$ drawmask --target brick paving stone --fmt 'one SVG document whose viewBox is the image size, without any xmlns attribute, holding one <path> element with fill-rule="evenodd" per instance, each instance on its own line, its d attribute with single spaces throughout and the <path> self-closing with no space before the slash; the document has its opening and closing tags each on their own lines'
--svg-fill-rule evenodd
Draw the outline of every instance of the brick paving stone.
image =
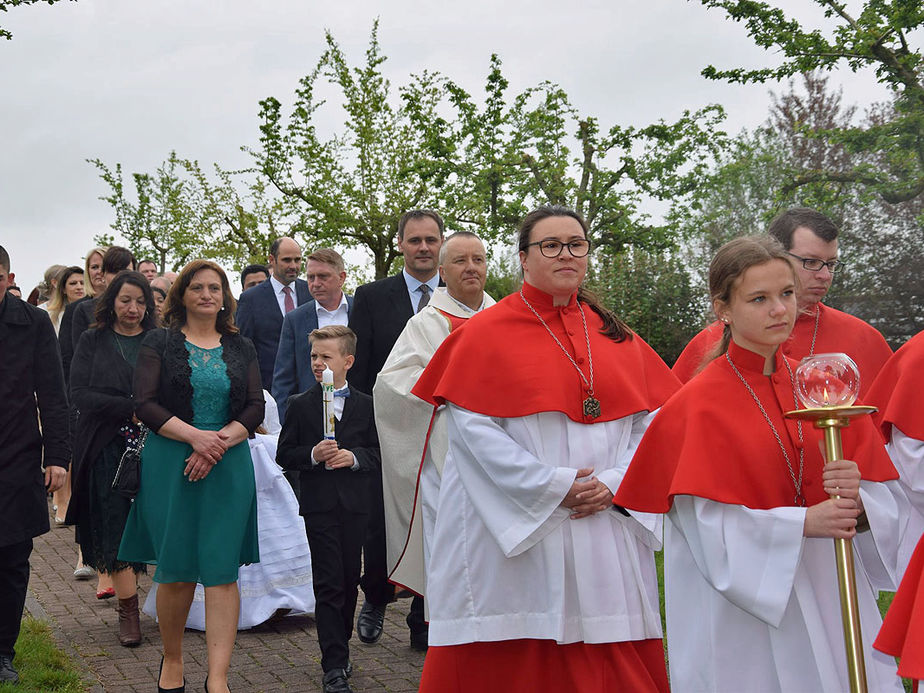
<svg viewBox="0 0 924 693">
<path fill-rule="evenodd" d="M 142 644 L 136 648 L 124 648 L 118 644 L 116 599 L 96 600 L 96 580 L 78 581 L 72 577 L 77 555 L 72 528 L 56 528 L 36 539 L 31 561 L 30 591 L 38 603 L 31 610 L 34 616 L 48 620 L 59 643 L 69 654 L 78 658 L 94 691 L 109 693 L 149 693 L 155 689 L 161 653 L 160 637 L 155 621 L 142 614 Z M 239 631 L 232 656 L 229 684 L 234 693 L 320 692 L 322 673 L 314 620 L 306 615 L 274 620 L 247 631 Z M 416 692 L 425 655 L 410 648 L 408 631 L 405 621 L 410 604 L 409 598 L 388 606 L 382 639 L 376 645 L 364 645 L 354 636 L 351 642 L 351 657 L 354 669 L 351 685 L 357 693 L 374 692 L 405 693 Z M 204 633 L 188 630 L 184 639 L 187 690 L 201 690 L 206 672 L 206 649 Z M 151 585 L 150 576 L 141 575 L 138 599 L 142 604 Z"/>
</svg>

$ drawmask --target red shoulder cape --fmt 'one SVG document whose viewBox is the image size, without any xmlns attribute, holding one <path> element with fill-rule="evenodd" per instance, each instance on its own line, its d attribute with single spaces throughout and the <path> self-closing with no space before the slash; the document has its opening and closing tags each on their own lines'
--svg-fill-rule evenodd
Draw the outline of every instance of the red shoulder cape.
<svg viewBox="0 0 924 693">
<path fill-rule="evenodd" d="M 617 419 L 642 411 L 652 411 L 661 406 L 680 385 L 659 356 L 637 335 L 618 343 L 600 334 L 601 317 L 573 297 L 566 307 L 554 307 L 550 296 L 524 283 L 523 294 L 588 377 L 589 365 L 585 335 L 579 311 L 584 310 L 594 368 L 594 395 L 601 403 L 601 417 L 594 419 L 583 416 L 583 401 L 587 396 L 583 382 L 573 364 L 517 293 L 480 312 L 452 331 L 436 352 L 413 389 L 413 394 L 433 404 L 450 402 L 471 411 L 502 418 L 519 417 L 546 411 L 560 411 L 575 422 L 592 423 Z"/>
<path fill-rule="evenodd" d="M 795 489 L 780 447 L 754 401 L 724 357 L 715 360 L 668 401 L 648 428 L 613 502 L 621 506 L 646 512 L 668 512 L 674 495 L 691 495 L 756 509 L 793 506 Z M 794 472 L 798 474 L 798 435 L 796 422 L 783 418 L 783 412 L 796 408 L 789 375 L 778 354 L 775 372 L 769 377 L 762 375 L 764 358 L 732 343 L 728 354 L 758 396 L 786 446 Z M 877 482 L 898 477 L 869 416 L 853 421 L 842 433 L 845 457 L 857 461 L 864 479 Z M 804 456 L 803 493 L 808 506 L 826 499 L 822 482 L 823 457 L 820 450 L 821 431 L 803 423 Z M 798 364 L 790 359 L 793 370 Z"/>
<path fill-rule="evenodd" d="M 924 679 L 924 537 L 919 541 L 873 645 L 876 649 L 900 659 L 898 670 L 898 676 L 917 680 Z"/>
<path fill-rule="evenodd" d="M 917 388 L 924 384 L 924 332 L 920 332 L 899 349 L 880 371 L 866 397 L 867 403 L 879 407 L 879 412 L 874 416 L 886 440 L 890 440 L 892 424 L 896 426 L 906 435 L 919 440 L 924 440 L 924 416 L 918 408 L 920 404 L 920 392 Z"/>
<path fill-rule="evenodd" d="M 858 318 L 819 303 L 818 308 L 818 330 L 815 334 L 815 312 L 802 313 L 798 316 L 790 336 L 781 347 L 783 355 L 798 361 L 810 354 L 841 352 L 847 353 L 856 363 L 860 372 L 860 395 L 864 398 L 874 379 L 891 355 L 891 350 L 884 338 L 876 329 Z M 707 352 L 716 345 L 722 335 L 722 324 L 715 321 L 695 336 L 680 355 L 672 370 L 681 382 L 688 382 L 698 371 Z M 814 336 L 814 351 L 811 350 Z"/>
</svg>

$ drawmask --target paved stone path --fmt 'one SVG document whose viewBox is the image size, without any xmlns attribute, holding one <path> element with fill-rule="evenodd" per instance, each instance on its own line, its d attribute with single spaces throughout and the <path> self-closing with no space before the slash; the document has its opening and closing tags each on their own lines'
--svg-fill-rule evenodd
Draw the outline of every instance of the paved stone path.
<svg viewBox="0 0 924 693">
<path fill-rule="evenodd" d="M 97 682 L 92 691 L 110 693 L 155 691 L 161 652 L 160 638 L 156 623 L 142 613 L 141 619 L 143 642 L 138 648 L 120 647 L 117 637 L 116 598 L 100 601 L 95 598 L 96 580 L 78 582 L 72 576 L 76 554 L 72 528 L 56 528 L 35 540 L 29 598 L 27 608 L 34 616 L 50 622 L 59 645 L 84 665 L 88 682 Z M 278 619 L 238 634 L 231 664 L 230 686 L 234 693 L 255 693 L 281 690 L 310 693 L 321 691 L 320 653 L 313 619 L 305 615 Z M 403 599 L 388 607 L 383 638 L 376 645 L 363 645 L 354 634 L 351 644 L 351 657 L 354 667 L 351 685 L 357 693 L 386 691 L 403 693 L 417 690 L 425 655 L 410 649 L 405 619 L 411 600 Z M 187 691 L 202 690 L 206 671 L 204 633 L 187 630 L 184 639 Z M 151 583 L 149 576 L 141 576 L 139 598 L 143 602 Z"/>
</svg>

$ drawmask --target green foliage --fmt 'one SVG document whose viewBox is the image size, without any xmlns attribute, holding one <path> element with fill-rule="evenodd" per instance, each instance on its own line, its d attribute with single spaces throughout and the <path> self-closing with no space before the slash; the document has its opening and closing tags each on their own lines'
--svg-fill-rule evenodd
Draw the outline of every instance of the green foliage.
<svg viewBox="0 0 924 693">
<path fill-rule="evenodd" d="M 617 254 L 597 258 L 596 269 L 588 285 L 601 296 L 605 304 L 646 341 L 669 365 L 673 364 L 691 338 L 702 328 L 705 305 L 704 295 L 695 288 L 683 263 L 675 254 L 665 253 L 653 254 L 641 249 L 636 248 Z"/>
<path fill-rule="evenodd" d="M 43 2 L 49 5 L 52 5 L 61 0 L 4 0 L 0 2 L 0 11 L 8 12 L 10 8 L 22 5 L 30 5 Z M 12 34 L 10 31 L 0 27 L 0 38 L 8 40 L 12 40 Z"/>
<path fill-rule="evenodd" d="M 428 167 L 443 185 L 447 209 L 455 226 L 473 228 L 493 239 L 504 238 L 529 210 L 546 203 L 572 206 L 586 218 L 594 244 L 619 252 L 630 246 L 658 250 L 672 246 L 676 229 L 670 225 L 652 224 L 648 215 L 641 211 L 643 201 L 654 200 L 685 204 L 701 176 L 724 143 L 724 134 L 716 129 L 725 115 L 719 106 L 709 106 L 695 112 L 687 111 L 673 124 L 662 121 L 642 128 L 615 125 L 603 132 L 596 118 L 580 116 L 560 87 L 546 81 L 507 100 L 508 81 L 503 77 L 499 57 L 491 57 L 483 106 L 452 80 L 428 75 L 402 92 L 411 117 L 422 131 L 429 156 Z M 433 106 L 446 100 L 454 116 L 448 120 Z"/>
<path fill-rule="evenodd" d="M 387 275 L 398 253 L 395 243 L 399 218 L 407 209 L 441 206 L 432 184 L 432 174 L 421 159 L 422 143 L 404 108 L 393 106 L 391 86 L 380 69 L 385 59 L 378 42 L 376 21 L 366 53 L 365 64 L 353 68 L 329 31 L 326 35 L 327 48 L 312 72 L 300 80 L 292 112 L 285 118 L 281 103 L 272 96 L 260 101 L 261 147 L 250 151 L 262 176 L 280 193 L 298 219 L 293 230 L 314 244 L 320 242 L 365 248 L 373 255 L 376 279 Z M 316 99 L 316 91 L 326 86 L 336 87 L 344 114 L 344 131 L 324 139 L 313 121 L 326 101 Z"/>
<path fill-rule="evenodd" d="M 914 199 L 924 192 L 924 54 L 909 44 L 908 35 L 924 26 L 924 5 L 918 0 L 865 0 L 859 14 L 848 13 L 846 3 L 835 0 L 812 0 L 823 9 L 827 25 L 809 29 L 768 3 L 751 0 L 700 0 L 706 7 L 722 9 L 729 18 L 745 24 L 748 33 L 757 45 L 783 56 L 778 67 L 749 70 L 740 68 L 721 70 L 711 65 L 702 71 L 705 77 L 743 83 L 787 78 L 814 70 L 831 71 L 844 64 L 854 72 L 866 68 L 873 68 L 879 82 L 889 88 L 894 96 L 894 109 L 889 120 L 869 122 L 860 127 L 845 124 L 813 130 L 812 136 L 826 140 L 854 155 L 848 167 L 804 167 L 787 182 L 788 189 L 819 183 L 845 183 L 859 185 L 878 195 L 885 202 L 895 204 Z"/>
<path fill-rule="evenodd" d="M 494 300 L 499 300 L 519 290 L 522 283 L 522 273 L 517 264 L 513 262 L 505 262 L 505 255 L 510 254 L 509 246 L 498 246 L 493 249 L 493 257 L 489 260 L 485 290 Z M 489 253 L 492 250 L 489 244 Z"/>
<path fill-rule="evenodd" d="M 779 96 L 772 95 L 770 116 L 765 124 L 751 132 L 742 131 L 717 160 L 717 165 L 703 177 L 694 195 L 694 203 L 686 207 L 674 206 L 669 216 L 681 229 L 698 284 L 705 291 L 705 271 L 712 256 L 720 245 L 736 237 L 764 232 L 772 219 L 786 208 L 797 205 L 818 208 L 839 221 L 844 217 L 843 205 L 856 197 L 849 184 L 823 180 L 795 188 L 786 185 L 798 171 L 808 167 L 846 166 L 851 163 L 843 147 L 811 136 L 813 130 L 840 126 L 850 121 L 855 109 L 843 107 L 840 92 L 830 92 L 826 77 L 816 73 L 802 76 L 803 95 L 791 81 L 787 91 Z"/>
<path fill-rule="evenodd" d="M 817 73 L 803 76 L 801 92 L 791 82 L 786 92 L 776 97 L 767 123 L 753 132 L 742 132 L 698 190 L 698 210 L 676 210 L 677 222 L 683 228 L 687 261 L 703 295 L 706 291 L 705 275 L 711 257 L 721 244 L 740 235 L 763 232 L 776 214 L 790 206 L 808 206 L 825 213 L 840 227 L 839 254 L 846 267 L 838 273 L 826 302 L 872 323 L 895 348 L 924 327 L 924 196 L 896 204 L 886 202 L 871 190 L 846 181 L 820 180 L 795 187 L 788 184 L 796 172 L 810 168 L 850 168 L 859 157 L 843 145 L 812 135 L 816 128 L 832 129 L 852 120 L 855 108 L 842 105 L 840 93 L 829 90 L 826 78 Z M 893 112 L 887 104 L 874 107 L 866 116 L 867 122 L 885 122 Z"/>
<path fill-rule="evenodd" d="M 132 174 L 136 202 L 129 199 L 123 179 L 121 164 L 116 164 L 114 170 L 98 159 L 88 161 L 97 168 L 101 179 L 110 187 L 110 195 L 100 198 L 113 206 L 117 218 L 111 227 L 127 240 L 129 249 L 138 257 L 153 258 L 163 272 L 169 256 L 179 255 L 177 264 L 184 265 L 195 239 L 189 237 L 188 230 L 190 225 L 191 211 L 186 203 L 184 185 L 177 170 L 181 165 L 173 151 L 167 161 L 158 168 L 155 174 L 138 173 Z M 98 237 L 94 239 L 98 243 L 107 240 Z"/>
<path fill-rule="evenodd" d="M 271 241 L 288 229 L 291 223 L 281 202 L 270 195 L 264 180 L 250 178 L 247 171 L 227 171 L 215 164 L 213 182 L 197 162 L 180 158 L 172 152 L 154 173 L 132 173 L 133 191 L 126 190 L 120 163 L 113 168 L 98 159 L 90 160 L 111 192 L 101 198 L 113 207 L 117 218 L 111 226 L 125 241 L 136 256 L 154 259 L 162 273 L 166 269 L 177 270 L 194 258 L 207 258 L 237 270 L 252 262 L 265 263 Z M 103 233 L 94 239 L 101 245 L 111 245 L 114 237 Z"/>
</svg>

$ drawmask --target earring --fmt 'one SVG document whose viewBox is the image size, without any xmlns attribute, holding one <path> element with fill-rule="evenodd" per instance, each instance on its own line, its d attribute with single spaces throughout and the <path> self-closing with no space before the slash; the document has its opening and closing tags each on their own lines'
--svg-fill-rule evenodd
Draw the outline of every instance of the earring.
<svg viewBox="0 0 924 693">
<path fill-rule="evenodd" d="M 225 310 L 225 307 L 222 305 L 220 308 L 220 312 Z"/>
<path fill-rule="evenodd" d="M 729 319 L 726 317 L 724 317 L 721 319 L 723 323 L 727 325 L 729 324 Z"/>
</svg>

